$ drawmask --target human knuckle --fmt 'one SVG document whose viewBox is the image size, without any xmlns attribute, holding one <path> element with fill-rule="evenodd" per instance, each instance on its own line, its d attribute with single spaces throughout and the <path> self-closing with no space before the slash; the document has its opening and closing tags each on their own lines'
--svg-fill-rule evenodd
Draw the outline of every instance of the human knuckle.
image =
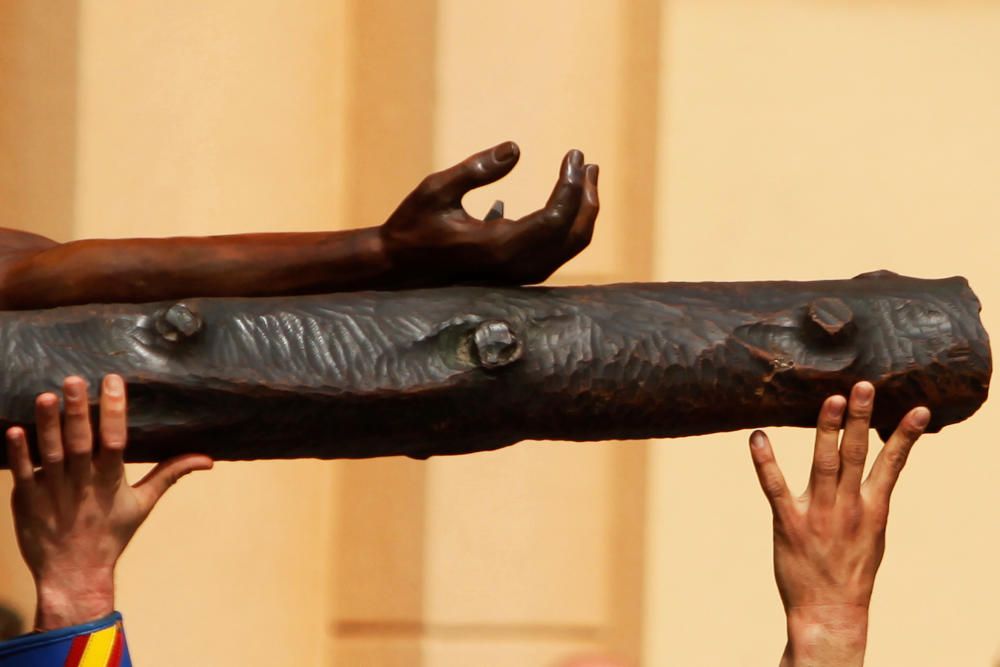
<svg viewBox="0 0 1000 667">
<path fill-rule="evenodd" d="M 843 448 L 843 457 L 846 462 L 855 465 L 860 465 L 865 463 L 867 456 L 867 446 L 863 443 L 857 443 Z"/>
<path fill-rule="evenodd" d="M 906 463 L 908 456 L 908 451 L 904 448 L 900 448 L 887 452 L 887 462 L 891 470 L 897 473 L 903 469 Z"/>
<path fill-rule="evenodd" d="M 863 405 L 859 405 L 855 403 L 850 403 L 848 407 L 848 418 L 856 421 L 867 420 L 872 415 L 872 404 L 870 403 Z"/>
<path fill-rule="evenodd" d="M 71 401 L 67 403 L 65 407 L 65 412 L 67 416 L 78 418 L 89 416 L 89 406 L 84 402 Z"/>
<path fill-rule="evenodd" d="M 784 485 L 780 477 L 773 473 L 765 475 L 762 486 L 766 495 L 772 498 L 779 498 L 783 493 L 784 489 Z"/>
<path fill-rule="evenodd" d="M 814 457 L 813 468 L 817 473 L 827 475 L 837 474 L 840 464 L 838 457 L 834 455 L 823 455 Z"/>
<path fill-rule="evenodd" d="M 841 421 L 827 417 L 823 417 L 818 424 L 818 430 L 822 433 L 829 435 L 835 435 L 839 434 L 841 427 Z"/>
<path fill-rule="evenodd" d="M 884 528 L 888 522 L 889 507 L 888 502 L 879 502 L 872 510 L 870 513 L 871 518 L 875 525 Z"/>
<path fill-rule="evenodd" d="M 109 403 L 104 406 L 102 418 L 104 420 L 118 420 L 124 417 L 126 413 L 124 405 L 124 402 L 118 402 L 114 403 Z"/>
<path fill-rule="evenodd" d="M 101 444 L 105 449 L 116 450 L 120 450 L 124 448 L 126 443 L 125 437 L 118 434 L 102 434 Z"/>
<path fill-rule="evenodd" d="M 837 503 L 842 505 L 842 519 L 847 527 L 854 529 L 860 526 L 863 521 L 865 516 L 865 512 L 859 497 L 855 496 L 850 496 L 842 501 L 839 498 Z"/>
</svg>

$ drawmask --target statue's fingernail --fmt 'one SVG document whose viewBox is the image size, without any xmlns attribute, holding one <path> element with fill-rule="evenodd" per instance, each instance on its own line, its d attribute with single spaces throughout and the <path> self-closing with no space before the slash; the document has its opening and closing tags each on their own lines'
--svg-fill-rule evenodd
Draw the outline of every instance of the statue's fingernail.
<svg viewBox="0 0 1000 667">
<path fill-rule="evenodd" d="M 582 152 L 576 149 L 572 149 L 569 154 L 570 158 L 570 164 L 576 167 L 582 167 L 584 160 L 584 156 Z"/>
<path fill-rule="evenodd" d="M 595 187 L 598 183 L 599 175 L 600 170 L 598 165 L 593 164 L 588 166 L 586 174 L 588 179 Z"/>
<path fill-rule="evenodd" d="M 493 158 L 498 162 L 506 162 L 517 156 L 519 152 L 517 145 L 512 142 L 506 142 L 496 147 L 493 151 Z"/>
</svg>

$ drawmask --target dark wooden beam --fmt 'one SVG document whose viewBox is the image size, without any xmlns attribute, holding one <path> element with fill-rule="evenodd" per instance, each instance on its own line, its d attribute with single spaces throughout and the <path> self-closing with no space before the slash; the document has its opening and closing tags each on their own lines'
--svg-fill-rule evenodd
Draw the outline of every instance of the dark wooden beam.
<svg viewBox="0 0 1000 667">
<path fill-rule="evenodd" d="M 908 409 L 923 404 L 932 410 L 931 432 L 971 416 L 986 399 L 991 371 L 990 343 L 979 318 L 980 304 L 964 279 L 923 280 L 879 272 L 841 281 L 635 284 L 562 288 L 467 287 L 290 297 L 193 299 L 178 303 L 92 305 L 0 314 L 0 423 L 30 425 L 34 395 L 57 388 L 66 374 L 81 374 L 95 386 L 105 372 L 122 373 L 130 386 L 131 461 L 154 461 L 183 452 L 200 451 L 219 459 L 354 458 L 395 455 L 422 457 L 490 450 L 526 439 L 595 440 L 676 437 L 773 425 L 812 426 L 822 399 L 866 378 L 878 391 L 873 425 L 885 436 Z"/>
</svg>

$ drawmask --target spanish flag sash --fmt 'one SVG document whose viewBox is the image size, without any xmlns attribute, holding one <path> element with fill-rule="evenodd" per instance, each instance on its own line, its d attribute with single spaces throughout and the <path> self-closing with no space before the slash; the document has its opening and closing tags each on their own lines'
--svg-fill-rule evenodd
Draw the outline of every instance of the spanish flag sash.
<svg viewBox="0 0 1000 667">
<path fill-rule="evenodd" d="M 0 644 L 0 667 L 132 667 L 122 626 L 122 617 L 117 611 L 94 622 L 48 632 L 25 635 Z"/>
</svg>

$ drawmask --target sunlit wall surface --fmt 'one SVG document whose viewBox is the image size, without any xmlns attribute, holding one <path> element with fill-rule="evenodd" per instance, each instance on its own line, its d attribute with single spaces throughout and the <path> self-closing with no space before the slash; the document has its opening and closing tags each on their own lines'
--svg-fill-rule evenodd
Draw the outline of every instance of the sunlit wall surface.
<svg viewBox="0 0 1000 667">
<path fill-rule="evenodd" d="M 675 0 L 663 15 L 657 191 L 657 279 L 670 280 L 804 279 L 848 277 L 878 268 L 924 277 L 965 275 L 983 302 L 986 329 L 1000 332 L 1000 268 L 997 263 L 1000 213 L 1000 4 L 989 2 L 832 2 Z M 747 432 L 654 446 L 650 487 L 648 607 L 645 641 L 648 665 L 774 665 L 783 647 L 783 616 L 770 573 L 770 515 L 756 483 L 746 449 Z M 875 589 L 867 664 L 875 666 L 991 665 L 1000 647 L 1000 500 L 999 412 L 994 398 L 970 421 L 919 442 L 893 497 L 886 556 Z M 813 440 L 806 431 L 782 430 L 771 434 L 792 487 L 804 490 Z"/>
<path fill-rule="evenodd" d="M 508 138 L 521 143 L 522 164 L 506 182 L 465 202 L 480 217 L 498 197 L 514 217 L 543 205 L 565 151 L 576 146 L 604 167 L 601 189 L 606 218 L 619 223 L 600 227 L 592 251 L 554 278 L 556 282 L 600 282 L 651 276 L 657 3 L 477 3 L 457 1 L 278 0 L 21 2 L 0 5 L 0 211 L 6 225 L 43 231 L 60 239 L 349 228 L 379 224 L 425 174 Z M 134 656 L 142 665 L 550 665 L 577 654 L 608 651 L 635 658 L 640 648 L 645 448 L 639 445 L 545 443 L 474 457 L 430 461 L 314 462 L 222 464 L 175 487 L 137 537 L 119 568 L 119 596 Z M 30 586 L 5 527 L 1 561 L 4 598 L 30 614 Z"/>
<path fill-rule="evenodd" d="M 1000 166 L 1000 8 L 992 2 L 821 2 L 710 0 L 467 1 L 463 0 L 175 0 L 15 0 L 0 3 L 0 224 L 70 238 L 338 229 L 378 224 L 425 174 L 507 138 L 521 143 L 522 164 L 500 184 L 466 197 L 468 210 L 481 216 L 496 198 L 516 217 L 542 205 L 565 149 L 576 146 L 601 165 L 602 212 L 592 248 L 553 278 L 553 284 L 620 281 L 846 277 L 880 267 L 920 276 L 966 275 L 984 302 L 989 329 L 1000 277 L 991 262 L 1000 212 L 995 183 Z M 222 464 L 173 488 L 124 557 L 119 574 L 119 599 L 135 657 L 142 665 L 557 666 L 574 654 L 612 652 L 646 665 L 772 665 L 781 653 L 784 627 L 770 566 L 770 522 L 740 434 L 655 444 L 525 444 L 495 453 L 450 459 Z M 1000 646 L 1000 577 L 993 565 L 1000 542 L 1000 458 L 989 435 L 998 415 L 989 405 L 971 421 L 919 444 L 894 498 L 887 555 L 876 591 L 869 656 L 871 665 L 989 664 Z M 6 512 L 0 512 L 0 601 L 31 614 L 31 585 L 16 553 Z M 789 430 L 773 434 L 790 483 L 804 484 L 811 434 Z"/>
</svg>

